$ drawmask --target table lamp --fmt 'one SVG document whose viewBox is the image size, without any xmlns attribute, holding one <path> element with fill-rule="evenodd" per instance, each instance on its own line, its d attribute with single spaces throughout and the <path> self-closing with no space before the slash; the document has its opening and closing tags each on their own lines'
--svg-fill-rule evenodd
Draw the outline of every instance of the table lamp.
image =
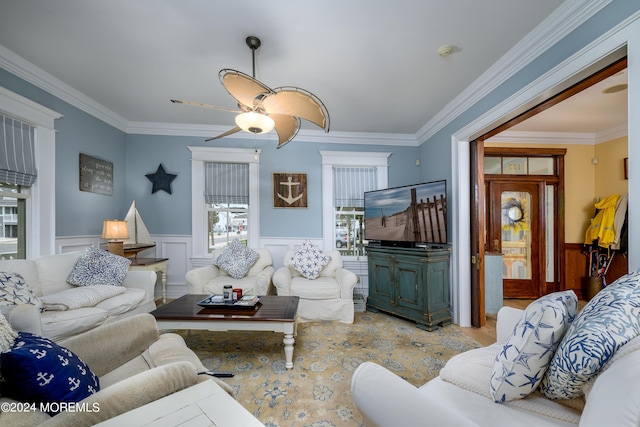
<svg viewBox="0 0 640 427">
<path fill-rule="evenodd" d="M 127 222 L 123 220 L 104 220 L 103 225 L 103 229 L 101 237 L 108 240 L 108 251 L 116 255 L 124 256 L 124 243 L 123 239 L 128 239 L 129 237 L 128 233 Z"/>
</svg>

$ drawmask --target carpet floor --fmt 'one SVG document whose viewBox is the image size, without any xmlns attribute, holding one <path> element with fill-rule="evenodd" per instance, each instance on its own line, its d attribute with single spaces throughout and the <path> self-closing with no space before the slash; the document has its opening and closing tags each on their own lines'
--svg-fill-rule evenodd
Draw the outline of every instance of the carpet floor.
<svg viewBox="0 0 640 427">
<path fill-rule="evenodd" d="M 234 389 L 237 401 L 268 427 L 327 427 L 362 426 L 364 421 L 352 402 L 350 387 L 352 373 L 363 362 L 370 361 L 380 364 L 418 387 L 436 376 L 449 358 L 457 354 L 480 346 L 477 342 L 463 333 L 457 325 L 450 325 L 431 333 L 417 328 L 414 323 L 381 313 L 364 312 L 356 314 L 352 325 L 333 322 L 302 323 L 298 326 L 293 358 L 294 366 L 290 371 L 285 368 L 282 334 L 267 332 L 240 332 L 174 331 L 182 336 L 190 348 L 196 352 L 208 369 L 234 372 L 235 376 L 224 380 Z"/>
</svg>

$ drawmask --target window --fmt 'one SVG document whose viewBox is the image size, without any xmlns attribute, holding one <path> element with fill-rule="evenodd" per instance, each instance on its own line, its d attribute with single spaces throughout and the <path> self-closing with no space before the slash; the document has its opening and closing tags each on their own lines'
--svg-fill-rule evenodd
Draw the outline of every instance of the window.
<svg viewBox="0 0 640 427">
<path fill-rule="evenodd" d="M 62 116 L 60 114 L 6 89 L 0 86 L 0 115 L 8 115 L 16 118 L 34 127 L 33 148 L 33 163 L 37 171 L 37 179 L 29 189 L 21 183 L 10 184 L 17 187 L 9 188 L 6 184 L 0 190 L 3 198 L 16 198 L 14 202 L 17 209 L 18 222 L 24 224 L 24 250 L 24 257 L 33 258 L 42 255 L 55 253 L 55 137 L 54 120 Z M 20 239 L 21 228 L 18 224 L 18 238 Z"/>
<path fill-rule="evenodd" d="M 220 163 L 206 162 L 205 167 L 205 199 L 207 214 L 208 252 L 212 252 L 216 248 L 224 246 L 234 239 L 239 239 L 246 244 L 248 233 L 248 226 L 247 221 L 249 210 L 249 164 L 229 163 Z"/>
<path fill-rule="evenodd" d="M 365 243 L 364 238 L 364 192 L 377 189 L 376 167 L 351 167 L 333 166 L 333 189 L 334 199 L 333 206 L 335 222 L 335 248 L 339 250 L 343 256 L 354 256 L 365 255 L 364 250 Z"/>
<path fill-rule="evenodd" d="M 209 254 L 213 249 L 238 237 L 250 247 L 257 247 L 259 231 L 259 157 L 261 150 L 205 147 L 189 147 L 192 153 L 192 237 L 193 241 L 192 250 L 194 258 L 210 258 Z"/>
<path fill-rule="evenodd" d="M 21 193 L 21 187 L 0 182 L 0 259 L 22 259 L 26 258 L 26 229 L 25 225 L 26 221 L 26 199 L 28 195 Z"/>
<path fill-rule="evenodd" d="M 322 156 L 323 202 L 323 233 L 324 247 L 339 250 L 343 256 L 351 256 L 355 257 L 364 255 L 364 223 L 363 219 L 364 211 L 364 192 L 388 187 L 388 170 L 387 159 L 391 153 L 366 152 L 320 151 Z"/>
</svg>

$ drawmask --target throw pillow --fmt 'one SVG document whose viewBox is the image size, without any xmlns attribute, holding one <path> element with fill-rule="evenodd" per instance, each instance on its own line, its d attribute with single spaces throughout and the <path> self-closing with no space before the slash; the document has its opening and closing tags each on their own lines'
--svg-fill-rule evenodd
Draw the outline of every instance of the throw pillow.
<svg viewBox="0 0 640 427">
<path fill-rule="evenodd" d="M 64 402 L 78 402 L 100 390 L 99 379 L 79 357 L 69 350 L 60 346 L 49 339 L 28 333 L 20 332 L 11 350 L 0 355 L 1 371 L 5 381 L 3 385 L 3 395 L 21 401 L 39 403 Z M 52 410 L 60 409 L 55 405 L 51 405 Z"/>
<path fill-rule="evenodd" d="M 128 271 L 132 260 L 113 254 L 109 252 L 91 247 L 88 247 L 85 252 L 81 255 L 67 279 L 68 283 L 75 286 L 108 285 L 117 286 L 121 285 Z"/>
<path fill-rule="evenodd" d="M 34 305 L 39 308 L 41 312 L 44 311 L 44 305 L 25 283 L 23 276 L 17 273 L 5 272 L 0 272 L 0 305 L 7 305 L 30 304 Z"/>
<path fill-rule="evenodd" d="M 235 279 L 240 279 L 244 277 L 249 270 L 249 268 L 259 259 L 259 254 L 236 239 L 226 246 L 223 251 L 214 262 L 214 264 L 222 269 Z"/>
<path fill-rule="evenodd" d="M 573 291 L 564 291 L 546 295 L 532 302 L 525 310 L 521 319 L 516 325 L 513 333 L 496 357 L 490 379 L 490 393 L 495 402 L 501 403 L 525 397 L 536 389 L 542 380 L 557 347 L 569 326 L 576 316 L 578 299 Z"/>
<path fill-rule="evenodd" d="M 541 390 L 546 397 L 559 399 L 577 397 L 583 394 L 583 387 L 588 380 L 597 375 L 616 350 L 640 334 L 640 271 L 622 277 L 596 294 L 586 305 L 569 328 L 560 344 L 542 381 Z"/>
<path fill-rule="evenodd" d="M 307 240 L 305 240 L 301 248 L 295 252 L 288 262 L 288 265 L 296 270 L 306 278 L 313 280 L 317 278 L 324 267 L 328 264 L 331 259 L 331 257 Z"/>
<path fill-rule="evenodd" d="M 18 334 L 11 326 L 5 317 L 1 312 L 0 315 L 0 354 L 9 351 L 12 347 L 14 342 L 18 335 Z"/>
</svg>

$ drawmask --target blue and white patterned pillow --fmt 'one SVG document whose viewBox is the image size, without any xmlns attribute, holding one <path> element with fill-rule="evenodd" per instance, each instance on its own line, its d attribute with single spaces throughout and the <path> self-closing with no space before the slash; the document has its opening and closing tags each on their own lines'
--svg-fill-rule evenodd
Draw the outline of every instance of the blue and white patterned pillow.
<svg viewBox="0 0 640 427">
<path fill-rule="evenodd" d="M 78 402 L 100 390 L 99 379 L 79 357 L 69 350 L 60 346 L 49 339 L 20 331 L 11 350 L 0 355 L 1 371 L 5 381 L 2 394 L 17 400 L 36 403 L 57 402 Z"/>
<path fill-rule="evenodd" d="M 313 280 L 317 278 L 324 267 L 328 264 L 331 259 L 331 257 L 307 240 L 305 240 L 301 248 L 295 252 L 288 262 L 288 265 L 296 270 L 306 278 Z"/>
<path fill-rule="evenodd" d="M 246 275 L 250 268 L 259 258 L 259 254 L 236 239 L 226 246 L 222 253 L 215 259 L 214 264 L 219 267 L 232 277 L 235 279 L 241 279 Z"/>
<path fill-rule="evenodd" d="M 521 319 L 516 325 L 513 333 L 497 356 L 492 370 L 490 382 L 490 393 L 495 402 L 499 403 L 524 398 L 538 387 L 560 342 L 569 326 L 576 317 L 578 299 L 573 291 L 563 291 L 546 295 L 532 302 L 525 310 Z"/>
<path fill-rule="evenodd" d="M 591 378 L 597 375 L 616 350 L 640 334 L 640 272 L 635 272 L 622 277 L 597 293 L 581 311 L 561 342 L 541 383 L 541 390 L 544 395 L 553 399 L 560 399 L 577 397 L 583 394 L 583 386 Z"/>
<path fill-rule="evenodd" d="M 24 304 L 32 304 L 39 308 L 42 313 L 45 309 L 44 305 L 41 301 L 31 290 L 27 285 L 22 275 L 18 273 L 6 272 L 0 272 L 0 306 Z"/>
<path fill-rule="evenodd" d="M 76 264 L 67 279 L 68 283 L 75 286 L 108 285 L 117 286 L 121 285 L 128 271 L 132 260 L 113 254 L 109 252 L 91 247 L 88 247 L 85 252 L 79 258 Z"/>
</svg>

